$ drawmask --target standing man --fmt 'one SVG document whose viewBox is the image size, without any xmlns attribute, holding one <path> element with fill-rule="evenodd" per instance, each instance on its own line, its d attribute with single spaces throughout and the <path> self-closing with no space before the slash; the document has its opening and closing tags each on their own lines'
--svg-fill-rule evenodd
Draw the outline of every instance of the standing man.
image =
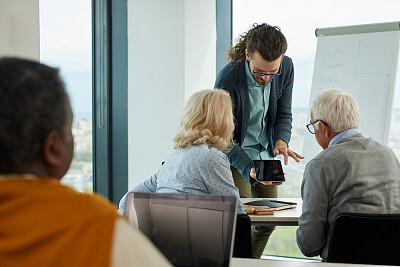
<svg viewBox="0 0 400 267">
<path fill-rule="evenodd" d="M 272 159 L 277 155 L 283 155 L 285 165 L 288 161 L 288 157 L 292 157 L 297 163 L 303 157 L 288 148 L 291 135 L 292 121 L 291 106 L 294 75 L 294 67 L 291 59 L 284 55 L 287 49 L 286 39 L 278 27 L 264 24 L 254 24 L 249 31 L 241 35 L 239 41 L 235 46 L 230 48 L 229 55 L 231 61 L 221 70 L 216 79 L 215 88 L 220 88 L 229 92 L 233 101 L 235 118 L 234 147 L 228 154 L 235 185 L 239 188 L 240 197 L 252 197 L 256 198 L 271 197 L 277 197 L 277 184 L 265 184 L 259 183 L 251 177 L 250 173 L 254 167 L 253 160 L 265 160 Z M 253 235 L 253 258 L 260 258 L 271 234 L 275 227 L 255 227 Z"/>
</svg>

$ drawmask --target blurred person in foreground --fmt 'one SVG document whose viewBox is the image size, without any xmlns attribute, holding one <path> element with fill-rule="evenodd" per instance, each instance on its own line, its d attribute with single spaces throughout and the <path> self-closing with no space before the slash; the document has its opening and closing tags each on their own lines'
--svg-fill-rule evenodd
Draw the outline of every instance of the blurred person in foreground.
<svg viewBox="0 0 400 267">
<path fill-rule="evenodd" d="M 130 225 L 128 221 L 117 213 L 117 208 L 101 196 L 80 193 L 61 184 L 60 180 L 68 170 L 73 156 L 74 142 L 71 131 L 72 121 L 72 112 L 69 98 L 66 92 L 58 70 L 34 61 L 15 58 L 0 58 L 0 266 L 166 266 L 170 266 L 167 260 L 144 235 Z"/>
<path fill-rule="evenodd" d="M 316 141 L 324 149 L 306 165 L 301 188 L 301 195 L 303 200 L 302 213 L 299 219 L 299 227 L 297 231 L 297 244 L 304 255 L 309 257 L 320 256 L 325 261 L 327 257 L 333 221 L 338 214 L 344 212 L 371 213 L 375 214 L 388 213 L 400 213 L 400 164 L 392 150 L 370 138 L 365 137 L 357 130 L 359 125 L 359 111 L 357 103 L 352 96 L 337 89 L 324 90 L 316 96 L 312 104 L 310 112 L 311 119 L 307 127 L 311 134 L 315 134 Z"/>
</svg>

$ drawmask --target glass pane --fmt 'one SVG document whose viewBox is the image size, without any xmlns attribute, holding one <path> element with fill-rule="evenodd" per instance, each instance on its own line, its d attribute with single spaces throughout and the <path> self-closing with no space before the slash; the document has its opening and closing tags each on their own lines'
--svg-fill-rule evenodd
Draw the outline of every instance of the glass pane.
<svg viewBox="0 0 400 267">
<path fill-rule="evenodd" d="M 286 37 L 288 42 L 288 49 L 286 53 L 293 60 L 295 71 L 293 94 L 293 122 L 292 139 L 289 146 L 295 151 L 301 153 L 303 148 L 304 135 L 309 134 L 305 127 L 307 123 L 309 99 L 317 41 L 314 29 L 319 28 L 376 23 L 398 21 L 399 17 L 400 1 L 394 0 L 387 0 L 384 5 L 376 5 L 376 1 L 371 0 L 357 1 L 338 0 L 334 1 L 326 1 L 314 0 L 306 1 L 289 0 L 283 1 L 261 0 L 233 0 L 233 42 L 242 33 L 248 30 L 253 23 L 266 23 L 279 26 Z M 264 254 L 294 257 L 303 257 L 296 244 L 296 227 L 278 227 L 271 237 Z M 279 187 L 279 197 L 300 197 L 300 187 L 304 170 L 304 164 L 298 164 L 290 160 L 289 165 L 284 167 L 287 181 Z M 400 156 L 400 75 L 398 67 L 397 82 L 395 87 L 392 117 L 388 146 L 392 148 L 398 157 Z"/>
<path fill-rule="evenodd" d="M 75 140 L 75 146 L 74 159 L 68 172 L 61 181 L 61 182 L 74 188 L 79 191 L 93 193 L 92 150 L 92 65 L 91 0 L 39 0 L 40 34 L 40 54 L 41 62 L 60 69 L 62 78 L 63 78 L 68 92 L 70 96 L 72 107 L 74 113 L 73 132 Z"/>
</svg>

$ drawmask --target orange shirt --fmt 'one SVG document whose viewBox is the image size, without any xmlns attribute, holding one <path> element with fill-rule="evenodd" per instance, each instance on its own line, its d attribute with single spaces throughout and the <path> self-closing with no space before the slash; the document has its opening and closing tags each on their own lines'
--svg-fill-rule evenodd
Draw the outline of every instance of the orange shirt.
<svg viewBox="0 0 400 267">
<path fill-rule="evenodd" d="M 110 254 L 113 237 L 114 223 L 120 216 L 116 213 L 117 208 L 102 197 L 97 195 L 82 194 L 68 187 L 61 185 L 57 179 L 50 178 L 38 179 L 13 178 L 0 180 L 0 266 L 58 266 L 110 266 Z"/>
</svg>

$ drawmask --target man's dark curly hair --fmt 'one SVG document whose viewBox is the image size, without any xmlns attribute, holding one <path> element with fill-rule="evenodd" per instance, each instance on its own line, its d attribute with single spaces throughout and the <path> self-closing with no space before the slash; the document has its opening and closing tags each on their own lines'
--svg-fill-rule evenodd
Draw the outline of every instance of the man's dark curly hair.
<svg viewBox="0 0 400 267">
<path fill-rule="evenodd" d="M 40 161 L 42 156 L 42 145 L 45 138 L 51 130 L 58 130 L 64 134 L 72 122 L 72 113 L 69 98 L 64 88 L 64 84 L 60 78 L 58 69 L 52 68 L 34 61 L 10 57 L 0 58 L 0 174 L 23 173 L 25 169 L 29 167 L 33 164 Z"/>
<path fill-rule="evenodd" d="M 258 51 L 264 60 L 271 62 L 277 59 L 286 52 L 287 48 L 287 42 L 285 37 L 282 33 L 279 27 L 269 25 L 265 23 L 261 24 L 256 24 L 255 22 L 250 30 L 242 34 L 238 37 L 238 41 L 236 45 L 230 48 L 228 52 L 228 58 L 233 61 L 238 63 L 244 61 L 246 57 L 245 52 L 246 47 L 251 58 L 255 51 Z"/>
</svg>

